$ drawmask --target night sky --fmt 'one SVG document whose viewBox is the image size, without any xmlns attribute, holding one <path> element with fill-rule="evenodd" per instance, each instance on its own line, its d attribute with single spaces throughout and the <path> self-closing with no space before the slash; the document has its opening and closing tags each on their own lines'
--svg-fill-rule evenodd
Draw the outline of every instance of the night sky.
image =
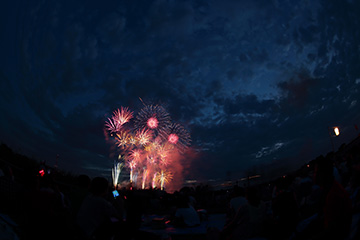
<svg viewBox="0 0 360 240">
<path fill-rule="evenodd" d="M 282 174 L 295 169 L 316 157 L 332 150 L 328 127 L 340 126 L 341 136 L 332 139 L 336 148 L 354 139 L 359 134 L 354 125 L 360 126 L 360 2 L 347 0 L 279 1 L 260 0 L 182 1 L 3 1 L 0 13 L 1 54 L 0 71 L 0 140 L 17 152 L 54 166 L 57 154 L 59 168 L 78 174 L 85 173 L 91 176 L 109 176 L 114 159 L 114 148 L 104 137 L 104 123 L 114 110 L 123 106 L 137 112 L 142 106 L 142 102 L 161 105 L 167 109 L 173 119 L 188 128 L 192 139 L 191 147 L 184 157 L 184 179 L 236 179 L 250 174 L 273 175 Z"/>
</svg>

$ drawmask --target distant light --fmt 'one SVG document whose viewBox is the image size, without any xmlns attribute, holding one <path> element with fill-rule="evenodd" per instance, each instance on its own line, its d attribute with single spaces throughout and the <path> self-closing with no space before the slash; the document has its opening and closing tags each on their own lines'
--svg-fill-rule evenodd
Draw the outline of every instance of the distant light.
<svg viewBox="0 0 360 240">
<path fill-rule="evenodd" d="M 43 177 L 45 173 L 45 172 L 42 168 L 39 172 L 40 176 Z"/>
<path fill-rule="evenodd" d="M 309 168 L 310 166 L 308 163 L 307 167 Z"/>
<path fill-rule="evenodd" d="M 340 132 L 338 127 L 334 127 L 334 132 L 337 137 L 340 133 Z"/>
<path fill-rule="evenodd" d="M 196 180 L 187 180 L 184 182 L 189 183 L 196 183 L 198 181 Z"/>
<path fill-rule="evenodd" d="M 248 177 L 248 179 L 251 179 L 261 177 L 261 175 L 256 175 Z"/>
</svg>

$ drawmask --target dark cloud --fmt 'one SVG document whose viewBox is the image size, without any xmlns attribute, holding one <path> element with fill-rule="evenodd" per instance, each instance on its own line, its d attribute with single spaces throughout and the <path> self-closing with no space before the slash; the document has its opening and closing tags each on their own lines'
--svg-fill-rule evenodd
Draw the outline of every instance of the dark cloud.
<svg viewBox="0 0 360 240">
<path fill-rule="evenodd" d="M 289 80 L 282 82 L 279 83 L 278 86 L 281 90 L 283 93 L 283 98 L 286 98 L 282 101 L 286 101 L 286 105 L 290 107 L 295 107 L 300 108 L 307 104 L 309 100 L 312 93 L 312 88 L 313 90 L 319 80 L 311 78 L 306 72 L 302 72 L 302 73 L 297 74 Z"/>
<path fill-rule="evenodd" d="M 0 69 L 1 117 L 0 130 L 2 141 L 16 144 L 35 156 L 53 161 L 56 154 L 60 154 L 63 166 L 70 170 L 81 169 L 94 173 L 108 174 L 117 149 L 104 137 L 103 124 L 115 109 L 125 105 L 137 113 L 144 102 L 163 105 L 169 112 L 173 120 L 182 124 L 191 132 L 193 147 L 183 168 L 187 175 L 196 178 L 228 177 L 229 170 L 233 177 L 269 168 L 274 174 L 304 164 L 304 158 L 310 158 L 330 149 L 326 126 L 341 122 L 345 127 L 359 121 L 360 117 L 356 110 L 359 103 L 360 77 L 358 48 L 359 44 L 359 3 L 355 1 L 256 1 L 229 1 L 184 1 L 180 2 L 158 1 L 122 1 L 100 5 L 96 2 L 23 2 L 10 3 L 1 10 L 1 30 L 4 36 L 1 40 L 2 55 Z"/>
</svg>

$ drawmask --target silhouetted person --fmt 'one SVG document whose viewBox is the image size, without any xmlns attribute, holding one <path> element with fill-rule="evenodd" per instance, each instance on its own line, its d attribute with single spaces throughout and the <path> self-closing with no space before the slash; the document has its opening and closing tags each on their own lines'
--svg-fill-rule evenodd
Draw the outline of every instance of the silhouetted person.
<svg viewBox="0 0 360 240">
<path fill-rule="evenodd" d="M 79 175 L 77 179 L 77 184 L 75 185 L 73 190 L 70 196 L 70 198 L 72 209 L 72 213 L 74 218 L 76 219 L 77 214 L 83 201 L 85 198 L 90 192 L 90 188 L 91 180 L 89 176 L 84 174 L 80 175 Z"/>
<path fill-rule="evenodd" d="M 128 232 L 134 236 L 138 233 L 137 232 L 141 225 L 142 217 L 145 211 L 146 201 L 146 197 L 140 193 L 143 191 L 135 190 L 129 190 L 126 195 L 125 205 L 126 217 L 126 227 Z"/>
<path fill-rule="evenodd" d="M 325 239 L 331 239 L 345 239 L 349 232 L 351 224 L 352 212 L 352 204 L 349 195 L 341 185 L 341 184 L 334 179 L 333 172 L 333 163 L 327 158 L 320 158 L 316 165 L 315 174 L 315 183 L 321 187 L 322 191 L 322 202 L 320 211 L 319 216 L 322 217 L 322 230 L 318 238 Z"/>
<path fill-rule="evenodd" d="M 288 239 L 293 232 L 294 232 L 296 227 L 299 220 L 299 211 L 298 206 L 295 195 L 293 191 L 290 187 L 293 180 L 292 176 L 287 176 L 279 179 L 276 185 L 277 189 L 277 193 L 273 200 L 272 205 L 273 212 L 275 224 L 275 231 L 276 239 Z"/>
<path fill-rule="evenodd" d="M 18 211 L 21 193 L 20 195 L 20 186 L 15 182 L 14 177 L 12 170 L 10 166 L 5 165 L 2 169 L 0 167 L 0 212 L 6 214 L 12 215 L 16 212 Z"/>
<path fill-rule="evenodd" d="M 349 234 L 352 220 L 352 204 L 349 195 L 341 185 L 341 184 L 334 179 L 333 170 L 333 164 L 331 159 L 321 156 L 316 159 L 316 163 L 314 175 L 314 180 L 316 185 L 320 186 L 321 192 L 319 207 L 317 216 L 309 225 L 298 237 L 298 239 L 306 239 L 310 237 L 313 239 L 346 239 Z"/>
<path fill-rule="evenodd" d="M 245 189 L 236 185 L 233 189 L 229 203 L 229 208 L 227 214 L 227 220 L 231 220 L 235 215 L 240 208 L 248 203 L 248 202 L 245 196 Z"/>
<path fill-rule="evenodd" d="M 46 175 L 33 180 L 38 181 L 38 184 L 34 182 L 35 187 L 30 194 L 28 201 L 25 201 L 26 207 L 25 239 L 63 239 L 66 235 L 67 213 L 68 213 L 64 207 L 62 199 L 62 194 L 59 190 L 56 183 L 53 180 L 51 175 Z"/>
<path fill-rule="evenodd" d="M 96 239 L 110 239 L 114 236 L 117 229 L 117 224 L 121 222 L 121 218 L 115 208 L 110 202 L 105 199 L 108 193 L 109 185 L 108 181 L 102 177 L 96 177 L 91 181 L 90 193 L 84 200 L 82 203 L 77 216 L 77 223 L 84 233 L 86 237 Z"/>
<path fill-rule="evenodd" d="M 178 227 L 192 227 L 200 225 L 200 218 L 197 212 L 189 202 L 189 200 L 188 196 L 184 194 L 180 194 L 177 200 L 176 201 L 176 208 L 174 216 L 173 224 Z"/>
<path fill-rule="evenodd" d="M 265 206 L 259 197 L 259 193 L 255 187 L 247 188 L 246 196 L 248 203 L 240 207 L 233 219 L 229 223 L 225 225 L 220 234 L 220 239 L 229 240 L 236 240 L 247 239 L 261 236 L 263 233 L 263 225 L 265 217 Z"/>
</svg>

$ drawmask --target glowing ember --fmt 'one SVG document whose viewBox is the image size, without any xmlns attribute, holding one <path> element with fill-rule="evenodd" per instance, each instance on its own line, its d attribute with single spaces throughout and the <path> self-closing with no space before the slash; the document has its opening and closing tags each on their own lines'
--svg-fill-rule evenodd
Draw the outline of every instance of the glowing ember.
<svg viewBox="0 0 360 240">
<path fill-rule="evenodd" d="M 179 138 L 176 134 L 173 133 L 169 135 L 168 140 L 170 143 L 175 144 L 177 143 Z"/>
<path fill-rule="evenodd" d="M 147 124 L 149 128 L 154 129 L 158 127 L 158 120 L 154 117 L 152 117 L 148 119 Z"/>
</svg>

